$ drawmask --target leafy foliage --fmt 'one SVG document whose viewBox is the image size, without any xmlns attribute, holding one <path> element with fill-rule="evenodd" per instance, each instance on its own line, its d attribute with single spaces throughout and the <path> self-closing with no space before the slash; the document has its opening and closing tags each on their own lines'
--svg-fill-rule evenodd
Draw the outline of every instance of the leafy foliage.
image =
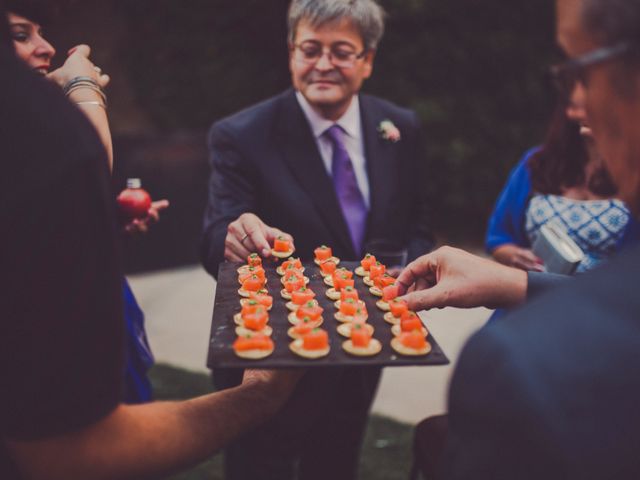
<svg viewBox="0 0 640 480">
<path fill-rule="evenodd" d="M 387 0 L 381 2 L 389 14 L 386 33 L 377 56 L 374 75 L 364 89 L 415 109 L 423 120 L 425 136 L 425 160 L 429 162 L 431 174 L 424 184 L 433 196 L 435 228 L 449 236 L 457 233 L 479 237 L 489 212 L 510 168 L 526 148 L 540 141 L 554 99 L 542 73 L 553 53 L 553 2 L 549 0 L 530 2 L 506 2 L 499 0 Z M 120 0 L 117 4 L 129 21 L 127 48 L 122 55 L 133 80 L 139 100 L 148 109 L 156 125 L 161 129 L 206 128 L 211 122 L 280 91 L 289 85 L 286 42 L 286 8 L 289 0 L 187 0 L 179 2 L 172 0 Z"/>
</svg>

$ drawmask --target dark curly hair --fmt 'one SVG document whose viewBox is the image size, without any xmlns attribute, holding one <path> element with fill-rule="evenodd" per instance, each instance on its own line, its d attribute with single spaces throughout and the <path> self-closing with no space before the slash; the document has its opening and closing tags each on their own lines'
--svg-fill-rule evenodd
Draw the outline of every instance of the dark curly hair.
<svg viewBox="0 0 640 480">
<path fill-rule="evenodd" d="M 576 122 L 569 119 L 566 114 L 567 101 L 561 101 L 554 112 L 542 147 L 532 155 L 528 163 L 533 189 L 539 193 L 561 195 L 564 189 L 579 186 L 585 184 L 585 168 L 589 160 L 588 154 L 584 139 L 580 133 L 580 127 Z M 586 186 L 593 193 L 603 196 L 613 196 L 617 191 L 606 168 L 601 165 L 591 176 Z"/>
</svg>

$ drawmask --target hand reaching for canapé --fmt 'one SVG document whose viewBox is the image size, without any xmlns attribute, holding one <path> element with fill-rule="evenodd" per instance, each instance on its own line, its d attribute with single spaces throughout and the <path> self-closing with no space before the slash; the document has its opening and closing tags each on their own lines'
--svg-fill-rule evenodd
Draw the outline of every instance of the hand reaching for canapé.
<svg viewBox="0 0 640 480">
<path fill-rule="evenodd" d="M 257 215 L 250 213 L 245 213 L 240 216 L 228 226 L 227 233 L 225 240 L 225 250 L 224 255 L 226 260 L 237 262 L 245 260 L 250 253 L 257 253 L 263 257 L 267 258 L 272 255 L 271 250 L 273 244 L 276 238 L 283 237 L 288 240 L 293 244 L 293 240 L 292 236 L 274 227 L 267 226 Z"/>
<path fill-rule="evenodd" d="M 408 303 L 410 309 L 417 311 L 422 309 L 441 308 L 448 306 L 466 308 L 481 306 L 492 308 L 511 306 L 524 301 L 526 295 L 527 281 L 526 272 L 499 264 L 490 260 L 473 255 L 463 250 L 450 247 L 441 247 L 433 252 L 423 256 L 410 263 L 398 277 L 399 292 Z"/>
</svg>

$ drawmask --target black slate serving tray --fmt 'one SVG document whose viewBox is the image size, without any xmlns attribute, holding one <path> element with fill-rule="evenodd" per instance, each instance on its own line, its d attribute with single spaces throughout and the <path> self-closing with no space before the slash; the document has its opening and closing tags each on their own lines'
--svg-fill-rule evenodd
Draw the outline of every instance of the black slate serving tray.
<svg viewBox="0 0 640 480">
<path fill-rule="evenodd" d="M 391 326 L 383 320 L 383 312 L 376 307 L 375 303 L 378 299 L 369 292 L 369 287 L 364 284 L 361 277 L 354 275 L 356 287 L 360 297 L 366 304 L 369 315 L 368 321 L 375 329 L 373 336 L 382 343 L 382 352 L 372 357 L 357 357 L 350 355 L 343 350 L 342 343 L 346 339 L 339 334 L 336 329 L 339 323 L 333 316 L 337 311 L 332 301 L 324 294 L 328 288 L 324 283 L 318 267 L 313 263 L 304 263 L 305 275 L 311 280 L 307 286 L 316 293 L 316 298 L 324 310 L 322 328 L 328 332 L 331 349 L 329 355 L 321 359 L 311 360 L 299 357 L 290 351 L 288 344 L 292 341 L 286 333 L 291 324 L 286 320 L 289 312 L 285 305 L 287 301 L 279 295 L 282 288 L 280 277 L 275 271 L 277 265 L 266 262 L 264 266 L 267 278 L 266 288 L 273 297 L 273 306 L 269 313 L 269 324 L 273 329 L 272 338 L 275 344 L 275 350 L 269 357 L 259 360 L 247 360 L 237 357 L 231 347 L 236 337 L 233 316 L 241 310 L 237 269 L 243 264 L 239 263 L 224 263 L 220 266 L 214 306 L 207 364 L 209 368 L 269 368 L 367 366 L 446 365 L 449 361 L 436 341 L 430 333 L 428 340 L 433 349 L 427 356 L 413 357 L 401 356 L 390 347 L 392 337 Z M 341 262 L 339 266 L 354 270 L 360 264 L 356 262 Z"/>
</svg>

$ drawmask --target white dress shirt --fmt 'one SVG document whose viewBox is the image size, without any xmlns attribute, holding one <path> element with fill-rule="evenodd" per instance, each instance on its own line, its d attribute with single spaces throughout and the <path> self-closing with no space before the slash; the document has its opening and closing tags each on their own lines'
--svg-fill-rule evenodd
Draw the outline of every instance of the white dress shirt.
<svg viewBox="0 0 640 480">
<path fill-rule="evenodd" d="M 345 132 L 343 136 L 344 145 L 352 162 L 358 186 L 363 196 L 366 207 L 370 209 L 370 190 L 366 167 L 366 160 L 364 154 L 364 145 L 358 96 L 354 95 L 350 105 L 342 117 L 335 122 L 324 118 L 318 114 L 300 92 L 296 90 L 296 97 L 310 126 L 327 172 L 332 177 L 332 164 L 333 146 L 331 140 L 323 135 L 326 130 L 335 124 L 339 125 Z"/>
</svg>

